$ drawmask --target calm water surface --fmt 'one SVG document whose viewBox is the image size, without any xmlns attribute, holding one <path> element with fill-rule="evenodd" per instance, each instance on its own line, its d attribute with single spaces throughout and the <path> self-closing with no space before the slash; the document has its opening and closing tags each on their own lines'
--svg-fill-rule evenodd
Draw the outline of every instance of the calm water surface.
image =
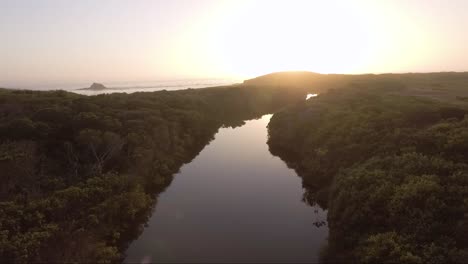
<svg viewBox="0 0 468 264">
<path fill-rule="evenodd" d="M 301 201 L 303 192 L 300 178 L 277 157 L 270 155 L 267 144 L 267 126 L 271 115 L 265 115 L 261 119 L 248 121 L 241 128 L 221 128 L 215 138 L 192 162 L 183 166 L 166 191 L 160 195 L 154 212 L 141 236 L 131 244 L 127 252 L 126 262 L 317 262 L 320 248 L 325 244 L 328 233 L 328 226 L 314 227 L 313 222 L 326 220 L 326 212 L 318 207 L 311 207 Z"/>
<path fill-rule="evenodd" d="M 239 80 L 233 79 L 191 79 L 187 80 L 171 80 L 152 82 L 128 83 L 103 83 L 108 88 L 104 90 L 83 90 L 75 89 L 71 90 L 72 92 L 84 95 L 96 95 L 101 94 L 122 93 L 126 93 L 128 94 L 138 92 L 150 92 L 166 90 L 168 91 L 179 90 L 190 88 L 195 89 L 211 87 L 230 85 L 241 82 L 243 82 Z M 82 85 L 82 87 L 88 87 L 89 85 Z"/>
</svg>

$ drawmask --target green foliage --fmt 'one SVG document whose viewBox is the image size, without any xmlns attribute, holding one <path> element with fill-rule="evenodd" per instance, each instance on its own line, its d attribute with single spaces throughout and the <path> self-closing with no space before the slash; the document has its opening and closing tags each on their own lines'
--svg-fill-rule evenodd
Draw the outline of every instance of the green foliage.
<svg viewBox="0 0 468 264">
<path fill-rule="evenodd" d="M 411 247 L 406 240 L 395 232 L 390 232 L 370 236 L 365 242 L 359 255 L 359 259 L 364 263 L 424 263 L 420 257 L 414 255 L 411 251 Z"/>
<path fill-rule="evenodd" d="M 0 262 L 115 262 L 121 260 L 126 245 L 135 238 L 148 217 L 159 193 L 171 182 L 172 176 L 186 162 L 190 161 L 213 137 L 219 127 L 238 123 L 278 109 L 290 103 L 304 99 L 306 91 L 302 89 L 266 88 L 237 86 L 166 92 L 103 95 L 87 97 L 61 91 L 47 92 L 0 90 L 0 221 Z"/>
<path fill-rule="evenodd" d="M 328 223 L 330 229 L 328 251 L 324 254 L 325 260 L 339 262 L 343 260 L 370 263 L 465 263 L 468 250 L 467 230 L 468 164 L 468 112 L 465 108 L 448 105 L 418 98 L 392 95 L 392 83 L 387 86 L 364 88 L 360 86 L 343 90 L 330 91 L 304 103 L 296 105 L 274 115 L 269 125 L 269 145 L 272 152 L 280 156 L 303 177 L 303 181 L 308 189 L 307 196 L 311 203 L 317 202 L 328 209 Z"/>
</svg>

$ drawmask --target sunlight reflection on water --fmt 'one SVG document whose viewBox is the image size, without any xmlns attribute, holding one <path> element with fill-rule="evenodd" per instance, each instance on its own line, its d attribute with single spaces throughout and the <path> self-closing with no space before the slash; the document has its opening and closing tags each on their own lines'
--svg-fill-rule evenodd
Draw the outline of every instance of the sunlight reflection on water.
<svg viewBox="0 0 468 264">
<path fill-rule="evenodd" d="M 246 121 L 244 125 L 236 128 L 228 127 L 220 128 L 213 141 L 203 149 L 195 159 L 182 167 L 166 191 L 160 194 L 155 210 L 142 234 L 129 246 L 124 263 L 137 263 L 149 260 L 153 263 L 178 263 L 182 262 L 213 263 L 250 263 L 254 262 L 275 263 L 317 263 L 320 250 L 325 244 L 328 234 L 328 227 L 326 223 L 327 211 L 322 209 L 317 205 L 311 206 L 303 200 L 304 191 L 301 178 L 281 160 L 270 153 L 267 143 L 268 135 L 267 126 L 272 116 L 271 114 L 258 119 Z"/>
</svg>

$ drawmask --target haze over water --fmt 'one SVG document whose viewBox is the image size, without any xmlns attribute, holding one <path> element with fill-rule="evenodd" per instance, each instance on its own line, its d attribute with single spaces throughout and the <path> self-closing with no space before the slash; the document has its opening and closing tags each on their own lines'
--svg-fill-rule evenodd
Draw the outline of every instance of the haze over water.
<svg viewBox="0 0 468 264">
<path fill-rule="evenodd" d="M 81 94 L 86 95 L 92 95 L 114 93 L 124 93 L 145 92 L 149 92 L 165 90 L 169 91 L 185 89 L 192 88 L 192 89 L 230 85 L 243 82 L 241 80 L 229 79 L 189 79 L 185 80 L 168 80 L 148 82 L 141 82 L 111 83 L 105 86 L 108 88 L 104 90 L 84 90 L 72 88 L 68 89 L 70 91 Z"/>
</svg>

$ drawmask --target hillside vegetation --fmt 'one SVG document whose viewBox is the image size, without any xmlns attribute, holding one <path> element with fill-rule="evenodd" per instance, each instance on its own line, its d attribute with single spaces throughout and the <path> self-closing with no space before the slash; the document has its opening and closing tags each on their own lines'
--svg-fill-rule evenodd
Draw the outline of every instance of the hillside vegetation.
<svg viewBox="0 0 468 264">
<path fill-rule="evenodd" d="M 322 260 L 331 262 L 396 263 L 465 263 L 468 258 L 468 160 L 468 112 L 463 103 L 457 101 L 455 91 L 467 90 L 466 74 L 444 74 L 400 76 L 403 81 L 388 80 L 378 82 L 372 78 L 368 82 L 350 83 L 340 89 L 333 89 L 307 101 L 288 108 L 274 115 L 269 125 L 269 144 L 271 152 L 279 156 L 302 177 L 307 190 L 303 197 L 310 203 L 318 203 L 328 209 L 329 243 Z M 421 89 L 425 91 L 422 95 L 413 94 L 419 87 L 412 87 L 424 79 L 431 80 L 429 86 Z M 433 91 L 435 86 L 440 93 L 439 101 L 429 100 L 428 91 Z"/>
<path fill-rule="evenodd" d="M 344 89 L 356 87 L 369 87 L 369 86 L 393 89 L 392 94 L 423 97 L 439 101 L 461 104 L 468 101 L 468 72 L 417 73 L 395 74 L 371 74 L 355 75 L 333 74 L 320 74 L 309 72 L 279 72 L 262 76 L 252 79 L 244 81 L 245 85 L 260 86 L 302 88 L 306 87 L 311 89 L 315 93 L 323 93 L 331 89 Z"/>
</svg>

